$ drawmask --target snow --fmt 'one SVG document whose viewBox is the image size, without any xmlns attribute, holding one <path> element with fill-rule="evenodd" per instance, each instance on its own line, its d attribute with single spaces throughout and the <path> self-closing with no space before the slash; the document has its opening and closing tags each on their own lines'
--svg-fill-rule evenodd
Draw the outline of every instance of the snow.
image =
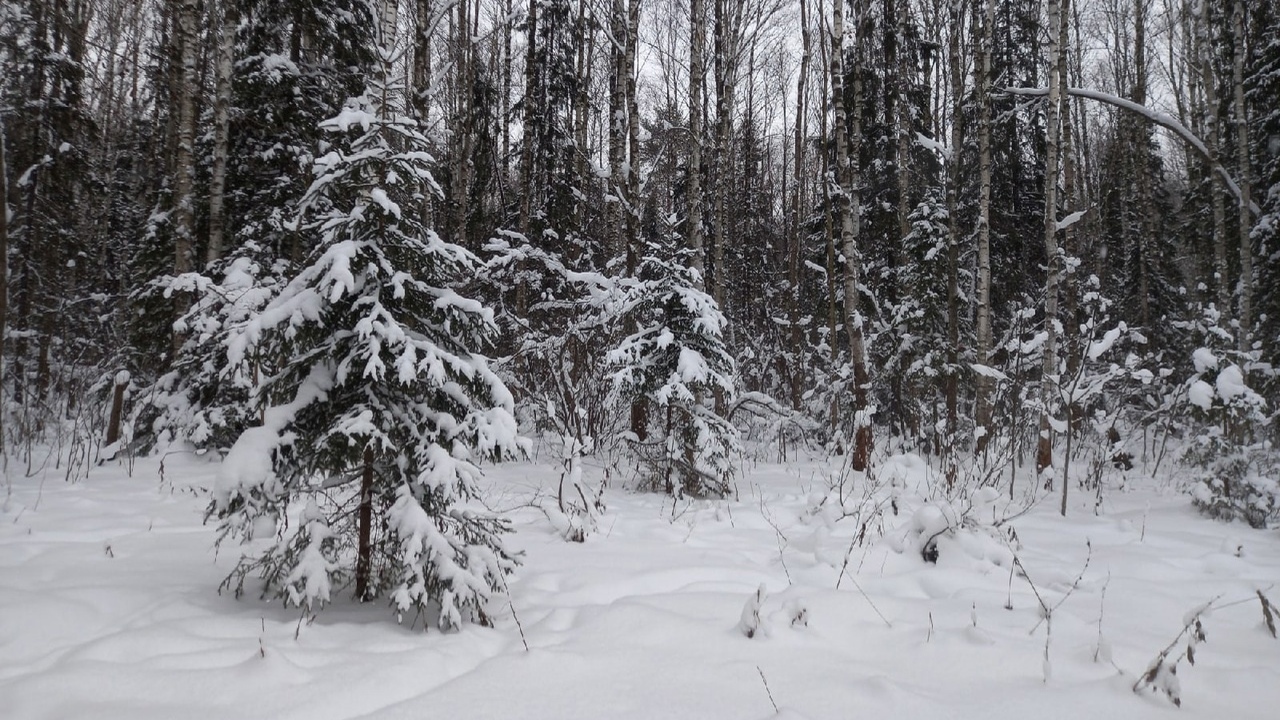
<svg viewBox="0 0 1280 720">
<path fill-rule="evenodd" d="M 1125 329 L 1123 325 L 1108 330 L 1100 340 L 1091 342 L 1087 351 L 1088 358 L 1092 361 L 1096 361 L 1112 347 Z"/>
<path fill-rule="evenodd" d="M 547 451 L 544 461 L 486 467 L 486 497 L 510 516 L 524 564 L 509 580 L 510 595 L 489 607 L 494 628 L 467 625 L 445 634 L 407 614 L 400 625 L 388 620 L 385 600 L 362 606 L 332 587 L 326 608 L 316 616 L 259 599 L 251 586 L 241 600 L 216 589 L 239 557 L 213 551 L 214 528 L 201 523 L 218 470 L 217 458 L 180 453 L 105 464 L 80 483 L 23 474 L 12 460 L 6 482 L 12 493 L 0 516 L 0 713 L 15 720 L 86 717 L 127 720 L 209 719 L 386 720 L 440 718 L 616 719 L 673 718 L 723 719 L 888 717 L 1006 720 L 1096 717 L 1263 720 L 1280 704 L 1280 644 L 1264 630 L 1255 590 L 1279 600 L 1280 536 L 1198 517 L 1168 475 L 1134 472 L 1123 491 L 1109 484 L 1099 516 L 1091 493 L 1075 493 L 1066 519 L 1043 496 L 1028 509 L 991 488 L 949 501 L 922 457 L 878 458 L 879 486 L 858 473 L 843 500 L 827 488 L 841 473 L 841 458 L 750 463 L 731 499 L 686 501 L 609 486 L 598 530 L 583 543 L 567 543 L 531 501 L 554 491 L 561 471 L 558 454 Z M 1164 696 L 1130 689 L 1190 616 L 1218 597 L 1192 667 L 1182 663 L 1159 683 L 1177 682 L 1182 708 L 1176 710 Z M 449 552 L 420 517 L 405 515 L 406 553 Z M 1048 662 L 1039 603 L 1023 571 L 1053 610 Z M 593 488 L 604 478 L 598 458 L 587 457 L 582 472 Z M 919 543 L 937 532 L 938 563 L 922 560 Z M 321 599 L 326 593 L 303 572 L 298 592 Z M 763 631 L 747 639 L 740 625 L 757 620 Z M 1020 476 L 1019 493 L 1038 485 Z M 854 542 L 866 520 L 866 543 Z"/>
<path fill-rule="evenodd" d="M 1081 220 L 1087 212 L 1086 210 L 1079 210 L 1071 213 L 1065 217 L 1057 221 L 1055 226 L 1057 231 L 1061 231 L 1070 228 Z"/>
<path fill-rule="evenodd" d="M 1248 396 L 1252 393 L 1245 383 L 1242 371 L 1238 365 L 1231 364 L 1221 370 L 1218 374 L 1215 383 L 1217 393 L 1225 403 L 1230 404 L 1235 397 Z"/>
<path fill-rule="evenodd" d="M 978 375 L 1000 381 L 1008 381 L 1009 379 L 1007 375 L 1001 371 L 995 368 L 989 366 L 971 362 L 970 366 L 973 371 Z"/>
<path fill-rule="evenodd" d="M 1196 373 L 1200 374 L 1212 369 L 1217 369 L 1218 365 L 1218 359 L 1214 353 L 1207 348 L 1199 347 L 1193 353 L 1193 361 Z"/>
</svg>

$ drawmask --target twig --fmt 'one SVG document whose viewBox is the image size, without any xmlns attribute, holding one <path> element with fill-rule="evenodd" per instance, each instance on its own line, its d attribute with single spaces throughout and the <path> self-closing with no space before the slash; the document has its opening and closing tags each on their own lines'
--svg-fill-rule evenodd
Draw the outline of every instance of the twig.
<svg viewBox="0 0 1280 720">
<path fill-rule="evenodd" d="M 780 711 L 773 697 L 765 676 L 761 668 L 757 664 L 757 670 L 764 686 L 767 695 L 774 710 L 775 714 L 779 713 Z"/>
<path fill-rule="evenodd" d="M 1049 620 L 1053 612 L 1057 610 L 1078 588 L 1081 581 L 1090 564 L 1092 551 L 1091 542 L 1086 540 L 1088 551 L 1085 562 L 1081 570 L 1072 583 L 1071 586 L 1063 596 L 1056 604 L 1051 607 L 1046 607 L 1041 599 L 1042 606 L 1045 611 L 1044 620 Z M 1040 626 L 1038 621 L 1036 626 L 1032 628 L 1031 634 Z M 1029 584 L 1031 584 L 1030 576 L 1026 576 Z M 1032 584 L 1033 590 L 1035 590 L 1034 584 Z M 1039 598 L 1038 591 L 1036 596 Z M 1025 566 L 1023 569 L 1025 575 Z"/>
<path fill-rule="evenodd" d="M 781 565 L 788 580 L 789 585 L 794 585 L 785 560 L 784 550 L 789 541 L 774 521 L 768 511 L 762 494 L 760 497 L 760 505 L 762 516 L 775 532 L 777 547 Z"/>
<path fill-rule="evenodd" d="M 530 648 L 528 644 L 522 624 L 515 609 L 512 595 L 504 573 L 500 572 L 498 573 L 503 582 L 504 590 L 507 595 L 510 609 L 518 629 L 525 651 L 530 653 Z"/>
<path fill-rule="evenodd" d="M 855 587 L 868 603 L 880 618 L 886 625 L 886 627 L 893 628 L 892 623 L 886 618 L 852 575 L 847 576 Z M 844 571 L 842 569 L 842 576 L 844 575 Z"/>
</svg>

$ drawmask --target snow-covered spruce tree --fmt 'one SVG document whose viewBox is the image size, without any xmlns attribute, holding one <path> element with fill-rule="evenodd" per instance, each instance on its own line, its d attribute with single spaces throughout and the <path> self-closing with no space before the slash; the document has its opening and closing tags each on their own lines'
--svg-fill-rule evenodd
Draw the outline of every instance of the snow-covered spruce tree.
<svg viewBox="0 0 1280 720">
<path fill-rule="evenodd" d="M 881 389 L 885 396 L 880 400 L 887 406 L 899 405 L 890 420 L 902 423 L 901 434 L 914 438 L 927 449 L 936 451 L 945 445 L 944 433 L 956 431 L 945 427 L 943 382 L 947 375 L 948 346 L 947 337 L 947 271 L 948 211 L 940 193 L 929 187 L 909 215 L 910 231 L 902 240 L 901 256 L 906 262 L 883 272 L 902 291 L 898 297 L 885 298 L 881 304 L 885 318 L 875 324 L 872 341 L 875 356 L 884 372 L 880 376 L 887 387 Z"/>
<path fill-rule="evenodd" d="M 1191 354 L 1195 373 L 1184 383 L 1186 408 L 1194 420 L 1190 442 L 1181 460 L 1197 469 L 1197 483 L 1192 490 L 1193 504 L 1206 515 L 1221 519 L 1241 518 L 1254 527 L 1263 527 L 1280 518 L 1280 467 L 1266 440 L 1267 427 L 1274 418 L 1268 414 L 1266 399 L 1254 389 L 1274 378 L 1274 370 L 1260 360 L 1261 350 L 1237 351 L 1234 333 L 1240 329 L 1223 327 L 1224 318 L 1214 305 L 1201 309 L 1199 321 L 1187 324 L 1187 329 L 1203 343 Z"/>
<path fill-rule="evenodd" d="M 315 179 L 301 203 L 305 228 L 317 234 L 317 244 L 300 271 L 230 346 L 233 358 L 254 350 L 281 358 L 279 372 L 263 382 L 264 424 L 242 433 L 221 467 L 209 512 L 221 520 L 221 538 L 276 536 L 278 541 L 258 555 L 247 556 L 226 583 L 240 592 L 247 574 L 257 572 L 265 581 L 264 591 L 313 610 L 331 599 L 334 589 L 352 584 L 359 601 L 388 595 L 399 616 L 414 610 L 451 629 L 468 620 L 487 623 L 485 602 L 517 560 L 503 545 L 504 520 L 460 505 L 477 494 L 478 461 L 512 456 L 521 449 L 512 413 L 512 396 L 476 350 L 488 343 L 494 329 L 492 312 L 454 291 L 478 265 L 475 257 L 422 226 L 409 208 L 419 206 L 425 193 L 438 192 L 428 168 L 427 142 L 414 123 L 396 110 L 404 89 L 391 79 L 392 54 L 382 52 L 382 73 L 364 94 L 323 126 L 334 135 L 332 150 L 315 161 Z"/>
<path fill-rule="evenodd" d="M 713 298 L 703 290 L 700 274 L 687 264 L 688 249 L 671 252 L 652 244 L 640 263 L 637 278 L 622 280 L 623 296 L 619 311 L 624 321 L 631 320 L 637 329 L 608 354 L 608 361 L 618 368 L 614 374 L 614 391 L 619 407 L 627 407 L 642 397 L 655 405 L 648 439 L 630 438 L 652 484 L 669 492 L 700 496 L 715 496 L 727 494 L 735 469 L 734 461 L 741 451 L 736 428 L 711 407 L 711 392 L 719 388 L 730 401 L 735 391 L 733 359 L 726 349 L 723 334 L 726 321 Z"/>
</svg>

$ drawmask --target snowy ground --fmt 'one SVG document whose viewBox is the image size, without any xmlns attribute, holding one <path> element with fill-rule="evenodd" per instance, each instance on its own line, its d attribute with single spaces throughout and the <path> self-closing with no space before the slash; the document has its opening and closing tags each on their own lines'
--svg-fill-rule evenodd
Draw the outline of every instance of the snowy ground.
<svg viewBox="0 0 1280 720">
<path fill-rule="evenodd" d="M 749 466 L 736 500 L 676 505 L 662 496 L 608 489 L 600 530 L 584 544 L 566 543 L 529 501 L 559 478 L 555 468 L 530 464 L 489 469 L 491 504 L 511 509 L 526 563 L 509 585 L 524 638 L 505 600 L 496 607 L 497 625 L 448 635 L 395 624 L 387 608 L 345 604 L 328 608 L 312 623 L 300 623 L 298 610 L 215 592 L 235 560 L 233 548 L 215 558 L 212 529 L 200 523 L 215 465 L 190 456 L 171 455 L 160 476 L 158 459 L 140 460 L 130 476 L 123 467 L 101 467 L 79 484 L 9 473 L 10 493 L 0 513 L 0 717 L 15 720 L 50 718 L 307 718 L 550 718 L 984 718 L 1275 718 L 1280 701 L 1280 643 L 1266 631 L 1256 589 L 1280 602 L 1280 534 L 1202 520 L 1169 484 L 1109 491 L 1100 516 L 1082 496 L 1064 521 L 1049 500 L 1010 522 L 1017 542 L 984 528 L 939 537 L 937 565 L 924 563 L 918 547 L 958 507 L 922 503 L 923 465 L 909 456 L 882 463 L 879 478 L 898 483 L 874 499 L 898 498 L 899 515 L 888 505 L 848 553 L 862 522 L 820 501 L 838 468 L 819 461 Z M 1195 667 L 1180 662 L 1181 710 L 1160 695 L 1132 693 L 1134 680 L 1182 628 L 1187 612 L 1218 596 L 1220 607 L 1203 621 L 1208 640 L 1197 649 Z M 737 628 L 745 602 L 764 583 L 764 634 L 749 640 Z M 1015 554 L 1053 614 L 1048 664 L 1044 660 L 1046 630 L 1031 583 L 1009 571 Z M 975 520 L 1009 513 L 998 500 L 970 512 Z M 860 482 L 846 506 L 856 508 L 867 482 Z M 803 608 L 808 626 L 790 623 Z"/>
</svg>

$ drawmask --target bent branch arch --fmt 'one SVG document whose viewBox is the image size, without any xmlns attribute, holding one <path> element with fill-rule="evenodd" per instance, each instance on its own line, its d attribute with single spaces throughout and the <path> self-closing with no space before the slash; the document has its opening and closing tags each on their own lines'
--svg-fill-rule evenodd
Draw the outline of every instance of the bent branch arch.
<svg viewBox="0 0 1280 720">
<path fill-rule="evenodd" d="M 1066 94 L 1108 104 L 1141 115 L 1153 123 L 1168 129 L 1192 147 L 1209 165 L 1236 199 L 1238 204 L 1244 204 L 1241 191 L 1236 181 L 1209 151 L 1205 143 L 1174 117 L 1126 99 L 1104 92 L 1082 88 L 1066 88 Z M 1038 97 L 1048 96 L 1048 88 L 1004 88 L 1002 92 L 1012 95 Z M 1248 206 L 1255 217 L 1261 215 L 1261 209 L 1255 202 L 1249 201 Z"/>
</svg>

